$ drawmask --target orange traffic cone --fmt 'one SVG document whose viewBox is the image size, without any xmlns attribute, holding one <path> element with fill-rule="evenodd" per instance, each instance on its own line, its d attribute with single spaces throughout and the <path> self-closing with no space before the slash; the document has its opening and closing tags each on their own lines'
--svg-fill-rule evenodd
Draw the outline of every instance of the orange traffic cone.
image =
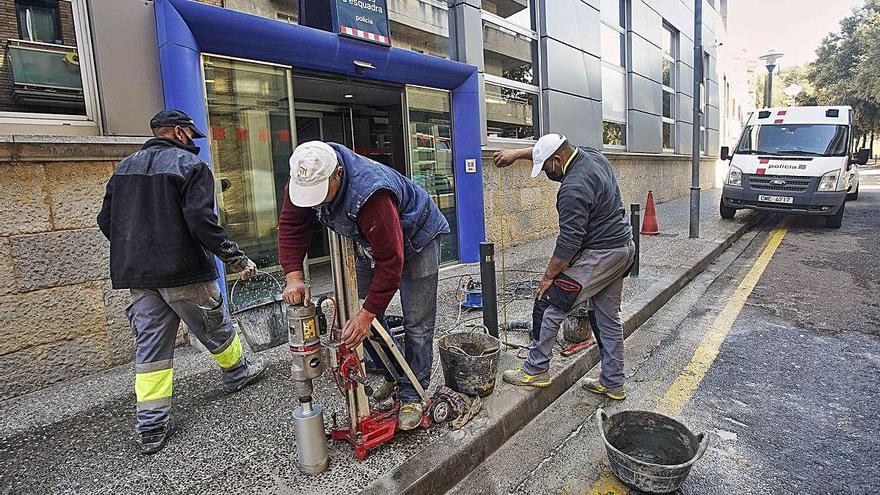
<svg viewBox="0 0 880 495">
<path fill-rule="evenodd" d="M 657 235 L 660 233 L 655 209 L 655 202 L 653 192 L 649 189 L 647 197 L 645 211 L 645 215 L 640 233 L 644 235 Z"/>
</svg>

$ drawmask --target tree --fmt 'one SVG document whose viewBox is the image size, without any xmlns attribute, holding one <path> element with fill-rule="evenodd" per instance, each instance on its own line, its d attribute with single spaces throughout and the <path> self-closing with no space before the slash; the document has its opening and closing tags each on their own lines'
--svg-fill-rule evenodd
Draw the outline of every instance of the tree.
<svg viewBox="0 0 880 495">
<path fill-rule="evenodd" d="M 791 98 L 785 94 L 784 89 L 792 84 L 797 84 L 802 87 L 802 91 L 796 98 L 795 105 L 815 105 L 815 91 L 812 84 L 807 76 L 808 70 L 808 66 L 795 66 L 775 71 L 773 77 L 773 92 L 771 104 L 772 107 L 779 107 L 790 106 L 792 103 Z M 762 108 L 764 105 L 764 96 L 767 78 L 766 70 L 764 73 L 757 76 L 755 81 L 756 89 L 756 100 L 755 104 L 756 108 Z"/>
<path fill-rule="evenodd" d="M 807 69 L 806 78 L 814 85 L 816 103 L 822 105 L 848 105 L 854 108 L 855 137 L 865 143 L 870 134 L 873 148 L 873 137 L 880 129 L 880 81 L 877 76 L 880 72 L 880 0 L 866 0 L 865 5 L 854 10 L 852 14 L 841 20 L 839 33 L 831 33 L 825 37 L 816 52 L 817 58 Z"/>
</svg>

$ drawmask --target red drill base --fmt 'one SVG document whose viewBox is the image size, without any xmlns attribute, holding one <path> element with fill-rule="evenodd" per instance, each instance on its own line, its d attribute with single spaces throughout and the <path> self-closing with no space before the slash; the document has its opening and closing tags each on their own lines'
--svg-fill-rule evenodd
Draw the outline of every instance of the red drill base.
<svg viewBox="0 0 880 495">
<path fill-rule="evenodd" d="M 390 440 L 400 431 L 398 425 L 398 413 L 401 406 L 396 400 L 389 411 L 374 412 L 369 416 L 362 419 L 358 429 L 352 431 L 348 425 L 333 429 L 330 435 L 333 441 L 346 440 L 354 446 L 356 460 L 364 460 L 369 450 L 373 449 Z M 430 426 L 429 408 L 426 408 L 426 412 L 419 427 L 426 428 Z"/>
</svg>

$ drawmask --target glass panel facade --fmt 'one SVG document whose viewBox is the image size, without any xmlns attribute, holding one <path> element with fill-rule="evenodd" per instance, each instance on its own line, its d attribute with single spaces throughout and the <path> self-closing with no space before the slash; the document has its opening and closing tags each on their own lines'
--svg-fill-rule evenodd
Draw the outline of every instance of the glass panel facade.
<svg viewBox="0 0 880 495">
<path fill-rule="evenodd" d="M 73 115 L 86 115 L 86 105 L 76 27 L 74 21 L 74 4 L 70 1 L 49 1 L 32 0 L 0 3 L 0 16 L 9 20 L 10 36 L 4 39 L 5 63 L 0 63 L 0 82 L 9 89 L 0 93 L 0 111 L 15 112 Z M 13 39 L 16 35 L 21 39 Z"/>
<path fill-rule="evenodd" d="M 289 160 L 293 147 L 289 101 L 288 71 L 284 68 L 245 62 L 206 57 L 204 67 L 207 99 L 211 153 L 215 176 L 218 216 L 232 238 L 257 265 L 261 270 L 277 271 L 277 222 L 283 202 L 283 189 L 289 174 Z"/>
<path fill-rule="evenodd" d="M 664 86 L 673 87 L 673 70 L 674 64 L 670 59 L 664 58 L 662 62 L 662 83 Z"/>
<path fill-rule="evenodd" d="M 458 259 L 458 229 L 456 211 L 454 166 L 453 161 L 451 107 L 450 94 L 446 91 L 415 87 L 407 87 L 407 97 L 411 159 L 411 177 L 419 185 L 426 190 L 440 209 L 450 226 L 451 233 L 441 237 L 441 262 L 451 262 Z"/>
<path fill-rule="evenodd" d="M 538 94 L 518 90 L 489 83 L 485 84 L 487 112 L 487 124 L 489 136 L 505 138 L 535 138 L 538 106 Z"/>
<path fill-rule="evenodd" d="M 664 121 L 662 124 L 662 137 L 663 141 L 662 146 L 665 149 L 674 149 L 675 146 L 674 141 L 674 123 Z"/>
<path fill-rule="evenodd" d="M 663 114 L 662 114 L 664 118 L 673 118 L 674 105 L 675 97 L 674 93 L 669 92 L 664 90 L 662 97 Z"/>
<path fill-rule="evenodd" d="M 626 75 L 622 72 L 610 67 L 602 66 L 602 99 L 603 117 L 605 120 L 626 121 Z"/>
<path fill-rule="evenodd" d="M 624 67 L 625 65 L 625 35 L 605 24 L 601 24 L 601 49 L 602 59 L 610 63 Z"/>
<path fill-rule="evenodd" d="M 500 17 L 513 24 L 531 30 L 535 30 L 535 25 L 533 11 L 532 0 L 483 0 L 481 6 L 484 11 L 489 12 Z"/>
<path fill-rule="evenodd" d="M 626 125 L 621 123 L 604 121 L 603 124 L 603 144 L 607 146 L 613 146 L 626 147 Z"/>
<path fill-rule="evenodd" d="M 501 77 L 509 80 L 532 85 L 537 85 L 536 75 L 534 69 L 537 50 L 537 40 L 484 20 L 483 27 L 485 73 Z"/>
</svg>

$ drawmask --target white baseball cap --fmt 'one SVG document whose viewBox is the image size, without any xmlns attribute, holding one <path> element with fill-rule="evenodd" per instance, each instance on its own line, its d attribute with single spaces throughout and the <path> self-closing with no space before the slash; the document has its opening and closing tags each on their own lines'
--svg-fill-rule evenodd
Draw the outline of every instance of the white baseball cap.
<svg viewBox="0 0 880 495">
<path fill-rule="evenodd" d="M 290 170 L 289 193 L 291 202 L 297 207 L 311 207 L 316 206 L 324 201 L 328 193 L 329 179 L 338 165 L 338 160 L 335 150 L 326 143 L 319 141 L 308 141 L 296 147 L 289 160 Z"/>
<path fill-rule="evenodd" d="M 543 167 L 545 161 L 553 155 L 567 139 L 564 135 L 553 133 L 546 134 L 539 138 L 533 147 L 532 159 L 533 161 L 533 168 L 531 173 L 531 177 L 537 177 L 540 173 Z"/>
</svg>

